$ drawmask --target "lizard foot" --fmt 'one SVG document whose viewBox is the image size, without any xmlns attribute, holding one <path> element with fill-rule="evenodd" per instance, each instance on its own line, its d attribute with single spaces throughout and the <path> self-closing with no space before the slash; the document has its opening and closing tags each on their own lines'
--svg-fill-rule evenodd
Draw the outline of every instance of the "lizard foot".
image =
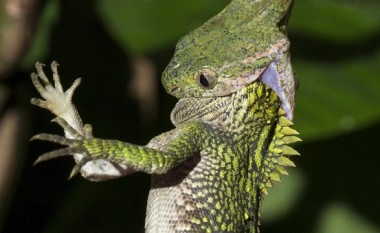
<svg viewBox="0 0 380 233">
<path fill-rule="evenodd" d="M 59 117 L 61 117 L 66 113 L 68 108 L 73 108 L 72 101 L 72 97 L 76 88 L 78 87 L 81 81 L 81 78 L 76 79 L 72 85 L 68 90 L 64 91 L 62 87 L 57 68 L 58 64 L 55 60 L 51 64 L 51 69 L 53 73 L 53 79 L 54 85 L 50 82 L 43 70 L 44 63 L 37 62 L 35 66 L 38 73 L 32 73 L 31 77 L 33 84 L 43 99 L 33 98 L 31 99 L 31 103 L 42 108 L 47 109 Z"/>
<path fill-rule="evenodd" d="M 87 162 L 94 160 L 89 154 L 87 150 L 84 145 L 86 139 L 93 139 L 92 130 L 91 125 L 87 124 L 83 127 L 84 135 L 82 135 L 69 125 L 64 119 L 57 117 L 51 121 L 58 123 L 61 127 L 72 135 L 74 139 L 70 139 L 62 136 L 44 133 L 38 134 L 32 137 L 31 140 L 39 140 L 48 141 L 64 145 L 69 147 L 59 149 L 45 153 L 38 157 L 34 164 L 35 165 L 41 162 L 60 157 L 69 155 L 82 154 L 83 158 L 76 164 L 72 170 L 68 179 L 70 179 L 76 175 Z"/>
</svg>

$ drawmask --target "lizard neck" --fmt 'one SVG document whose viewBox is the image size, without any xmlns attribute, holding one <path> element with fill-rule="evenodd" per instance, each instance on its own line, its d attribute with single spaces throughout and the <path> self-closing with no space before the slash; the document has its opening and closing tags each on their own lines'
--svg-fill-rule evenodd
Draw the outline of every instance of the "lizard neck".
<svg viewBox="0 0 380 233">
<path fill-rule="evenodd" d="M 196 98 L 183 98 L 178 101 L 171 114 L 172 123 L 177 126 L 188 121 L 202 121 L 210 124 L 227 132 L 244 132 L 248 129 L 256 128 L 257 126 L 272 125 L 277 118 L 278 109 L 280 105 L 280 101 L 277 95 L 272 89 L 261 82 L 257 81 L 240 89 L 239 91 L 227 96 Z"/>
</svg>

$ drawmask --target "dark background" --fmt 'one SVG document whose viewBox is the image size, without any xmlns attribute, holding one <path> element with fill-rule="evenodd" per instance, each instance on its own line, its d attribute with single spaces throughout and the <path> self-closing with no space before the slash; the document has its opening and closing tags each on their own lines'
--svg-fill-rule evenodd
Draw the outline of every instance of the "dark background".
<svg viewBox="0 0 380 233">
<path fill-rule="evenodd" d="M 71 158 L 67 157 L 32 166 L 34 160 L 41 154 L 58 147 L 44 142 L 28 142 L 30 136 L 42 132 L 62 134 L 61 129 L 50 121 L 53 116 L 46 111 L 30 105 L 29 99 L 38 96 L 29 79 L 35 60 L 48 64 L 55 59 L 61 64 L 59 69 L 64 87 L 69 87 L 76 77 L 83 77 L 82 83 L 74 96 L 74 101 L 84 121 L 93 125 L 95 137 L 112 138 L 144 145 L 152 137 L 171 128 L 169 117 L 171 109 L 176 102 L 175 98 L 167 95 L 161 86 L 159 77 L 173 54 L 176 41 L 184 35 L 221 10 L 229 2 L 218 0 L 196 0 L 75 1 L 53 0 L 40 3 L 35 38 L 17 67 L 1 80 L 0 92 L 7 93 L 2 101 L 0 117 L 4 117 L 6 110 L 16 106 L 21 110 L 21 124 L 13 172 L 8 176 L 12 181 L 7 190 L 0 215 L 3 232 L 143 232 L 147 194 L 149 189 L 149 176 L 141 173 L 111 181 L 95 183 L 78 176 L 70 181 L 66 180 L 74 163 Z M 295 147 L 303 155 L 295 160 L 297 168 L 289 170 L 290 176 L 283 178 L 283 182 L 271 189 L 269 197 L 265 199 L 261 232 L 372 233 L 380 232 L 380 203 L 379 194 L 380 176 L 378 170 L 380 159 L 380 79 L 378 70 L 380 65 L 380 2 L 376 0 L 357 1 L 343 0 L 318 1 L 314 0 L 300 0 L 295 3 L 289 29 L 289 35 L 292 42 L 292 59 L 301 86 L 297 94 L 297 102 L 295 127 L 299 130 L 304 141 Z M 151 89 L 147 92 L 136 88 L 136 80 L 142 80 L 141 75 L 151 76 L 141 84 Z M 47 64 L 46 73 L 50 72 Z"/>
</svg>

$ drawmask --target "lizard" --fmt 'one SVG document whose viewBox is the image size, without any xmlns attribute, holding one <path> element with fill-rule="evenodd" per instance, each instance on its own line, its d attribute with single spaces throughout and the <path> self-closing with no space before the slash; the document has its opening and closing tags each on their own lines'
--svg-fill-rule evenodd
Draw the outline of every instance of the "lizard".
<svg viewBox="0 0 380 233">
<path fill-rule="evenodd" d="M 32 82 L 42 97 L 31 99 L 31 103 L 52 112 L 57 117 L 53 120 L 64 129 L 65 137 L 44 133 L 35 135 L 32 140 L 52 141 L 66 147 L 40 155 L 35 163 L 67 155 L 74 156 L 76 163 L 69 178 L 80 172 L 88 180 L 99 181 L 120 177 L 136 172 L 145 172 L 151 174 L 151 187 L 148 199 L 145 226 L 146 232 L 259 232 L 259 213 L 263 197 L 274 182 L 280 181 L 280 174 L 287 174 L 285 167 L 295 165 L 288 157 L 300 154 L 288 144 L 301 141 L 297 131 L 293 129 L 295 78 L 290 59 L 290 43 L 287 37 L 287 26 L 293 4 L 293 0 L 232 0 L 222 11 L 201 26 L 180 39 L 172 59 L 162 74 L 161 80 L 166 91 L 179 99 L 170 116 L 174 128 L 155 137 L 145 146 L 138 145 L 111 139 L 101 139 L 93 136 L 91 124 L 83 124 L 71 98 L 82 79 L 77 79 L 67 91 L 63 90 L 57 68 L 58 62 L 52 62 L 53 82 L 45 75 L 42 63 L 36 62 L 37 73 L 31 73 Z"/>
</svg>

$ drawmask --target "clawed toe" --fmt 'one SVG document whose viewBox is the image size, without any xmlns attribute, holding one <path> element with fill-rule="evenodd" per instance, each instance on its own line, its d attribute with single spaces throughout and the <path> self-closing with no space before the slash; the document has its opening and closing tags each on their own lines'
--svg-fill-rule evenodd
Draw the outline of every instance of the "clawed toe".
<svg viewBox="0 0 380 233">
<path fill-rule="evenodd" d="M 84 136 L 70 125 L 62 118 L 58 117 L 56 117 L 51 121 L 57 123 L 67 132 L 74 138 L 80 140 L 84 139 L 85 138 L 89 138 L 84 135 Z"/>
<path fill-rule="evenodd" d="M 38 157 L 36 161 L 35 161 L 33 165 L 35 165 L 41 162 L 56 158 L 65 156 L 69 156 L 80 153 L 83 153 L 83 149 L 82 149 L 79 147 L 66 147 L 68 148 L 64 148 L 60 149 L 45 153 Z"/>
<path fill-rule="evenodd" d="M 68 180 L 69 180 L 79 173 L 81 169 L 85 164 L 91 160 L 89 157 L 83 157 L 73 168 L 69 176 Z"/>
<path fill-rule="evenodd" d="M 33 165 L 35 165 L 41 162 L 60 157 L 67 156 L 71 156 L 77 154 L 81 154 L 85 156 L 76 164 L 71 172 L 69 179 L 78 174 L 80 170 L 87 162 L 91 160 L 91 158 L 87 156 L 87 151 L 83 146 L 81 140 L 70 139 L 57 135 L 42 133 L 36 135 L 31 138 L 31 140 L 41 140 L 54 142 L 59 144 L 68 146 L 69 147 L 59 149 L 49 152 L 43 154 L 37 158 Z M 63 127 L 65 127 L 68 125 L 64 120 L 60 118 L 56 118 L 54 121 L 58 123 Z M 84 136 L 78 135 L 82 138 Z M 68 126 L 72 129 L 69 130 L 75 130 Z"/>
<path fill-rule="evenodd" d="M 44 64 L 40 62 L 36 62 L 35 67 L 37 71 L 37 78 L 39 77 L 42 82 L 45 86 L 50 85 L 51 85 L 49 81 L 49 80 L 44 72 L 43 67 L 45 66 Z"/>
<path fill-rule="evenodd" d="M 45 101 L 41 99 L 36 98 L 32 98 L 30 101 L 30 103 L 36 106 L 43 108 L 47 108 L 47 106 L 46 101 Z"/>
<path fill-rule="evenodd" d="M 57 135 L 42 133 L 34 136 L 30 139 L 31 141 L 38 140 L 49 141 L 57 143 L 63 145 L 69 146 L 74 144 L 74 143 L 78 141 L 74 139 L 69 139 L 65 137 Z"/>
</svg>

